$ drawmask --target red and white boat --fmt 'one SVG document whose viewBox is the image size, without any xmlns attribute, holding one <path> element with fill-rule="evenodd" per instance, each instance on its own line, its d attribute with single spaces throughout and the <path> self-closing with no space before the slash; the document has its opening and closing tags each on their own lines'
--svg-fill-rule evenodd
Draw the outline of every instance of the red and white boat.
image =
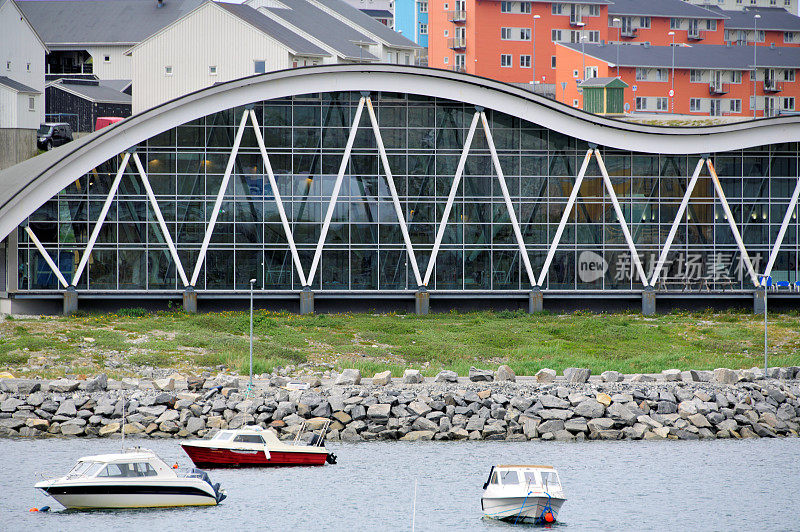
<svg viewBox="0 0 800 532">
<path fill-rule="evenodd" d="M 292 443 L 281 442 L 272 430 L 265 430 L 258 426 L 248 426 L 235 430 L 220 430 L 209 440 L 188 440 L 181 443 L 183 449 L 197 467 L 250 467 L 323 465 L 327 463 L 336 464 L 336 456 L 325 448 L 324 435 L 327 428 L 327 422 L 318 435 L 314 433 L 308 445 L 300 440 L 304 426 Z"/>
</svg>

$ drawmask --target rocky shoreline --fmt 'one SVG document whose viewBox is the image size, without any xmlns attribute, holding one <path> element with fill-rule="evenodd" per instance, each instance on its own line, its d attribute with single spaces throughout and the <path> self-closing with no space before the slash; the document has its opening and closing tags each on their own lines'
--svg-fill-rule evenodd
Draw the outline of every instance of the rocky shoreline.
<svg viewBox="0 0 800 532">
<path fill-rule="evenodd" d="M 358 370 L 346 369 L 340 374 L 293 379 L 275 374 L 259 380 L 251 391 L 245 379 L 227 374 L 196 376 L 174 375 L 154 380 L 136 379 L 110 380 L 104 374 L 88 380 L 46 380 L 0 379 L 0 437 L 121 437 L 123 396 L 126 410 L 125 435 L 142 438 L 206 438 L 218 430 L 256 424 L 275 430 L 282 439 L 294 438 L 303 425 L 316 429 L 331 420 L 327 440 L 351 442 L 375 440 L 544 440 L 567 441 L 591 439 L 632 440 L 797 437 L 800 430 L 800 368 L 770 368 L 766 377 L 763 369 L 698 371 L 667 370 L 657 375 L 624 375 L 610 371 L 594 377 L 588 369 L 568 368 L 561 377 L 552 370 L 543 369 L 533 377 L 518 377 L 505 365 L 495 371 L 472 368 L 467 379 L 447 370 L 425 380 L 417 370 L 407 370 L 402 378 L 392 378 L 388 371 L 363 380 Z"/>
</svg>

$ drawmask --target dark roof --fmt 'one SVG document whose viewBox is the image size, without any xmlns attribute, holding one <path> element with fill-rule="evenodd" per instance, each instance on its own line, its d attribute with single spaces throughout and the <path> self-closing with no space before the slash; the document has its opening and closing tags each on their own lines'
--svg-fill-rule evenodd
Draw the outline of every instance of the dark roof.
<svg viewBox="0 0 800 532">
<path fill-rule="evenodd" d="M 582 88 L 597 87 L 625 88 L 629 85 L 617 77 L 596 77 L 594 78 L 590 78 L 577 85 Z"/>
<path fill-rule="evenodd" d="M 583 4 L 593 4 L 606 5 L 611 4 L 613 0 L 581 0 L 580 3 Z M 532 2 L 543 3 L 576 3 L 575 0 L 531 0 Z"/>
<path fill-rule="evenodd" d="M 369 43 L 376 44 L 373 39 L 354 29 L 305 0 L 280 0 L 287 8 L 269 7 L 262 7 L 260 11 L 277 17 L 329 46 L 346 58 L 379 61 L 380 59 L 359 46 L 355 43 Z M 362 15 L 376 24 L 380 23 L 362 13 Z"/>
<path fill-rule="evenodd" d="M 682 0 L 613 0 L 613 4 L 609 5 L 608 11 L 609 15 L 629 15 L 660 17 L 698 18 L 702 19 L 723 19 L 727 17 L 718 10 L 714 11 L 695 5 Z"/>
<path fill-rule="evenodd" d="M 201 4 L 204 0 L 165 0 L 163 7 L 159 8 L 155 0 L 99 0 L 85 1 L 53 0 L 29 0 L 16 3 L 47 45 L 90 43 L 125 44 L 136 44 L 170 24 Z"/>
<path fill-rule="evenodd" d="M 218 5 L 227 11 L 283 44 L 295 53 L 299 53 L 320 56 L 330 56 L 329 53 L 272 19 L 255 9 L 247 5 L 219 2 Z"/>
<path fill-rule="evenodd" d="M 99 80 L 99 85 L 108 87 L 115 90 L 122 92 L 130 86 L 132 82 L 131 80 L 118 79 L 116 80 Z"/>
<path fill-rule="evenodd" d="M 758 14 L 762 17 L 758 20 L 757 27 L 760 30 L 800 31 L 800 17 L 791 14 L 782 8 L 748 8 L 743 11 L 731 11 L 714 8 L 729 18 L 725 23 L 725 29 L 735 29 L 752 30 L 754 27 L 754 15 Z"/>
<path fill-rule="evenodd" d="M 392 12 L 387 10 L 375 9 L 360 9 L 360 11 L 364 13 L 373 18 L 395 18 Z"/>
<path fill-rule="evenodd" d="M 753 67 L 753 47 L 717 45 L 700 45 L 696 46 L 674 46 L 675 68 L 705 68 L 714 69 L 747 70 Z M 594 57 L 611 64 L 616 64 L 619 52 L 619 66 L 638 67 L 656 67 L 671 68 L 673 47 L 667 46 L 626 45 L 617 47 L 616 45 L 592 44 L 584 44 L 586 56 Z M 757 67 L 797 68 L 800 63 L 800 47 L 758 47 L 757 60 Z M 581 53 L 581 44 L 557 43 Z"/>
<path fill-rule="evenodd" d="M 101 103 L 124 104 L 130 105 L 132 102 L 131 96 L 127 94 L 107 86 L 100 85 L 98 81 L 76 80 L 62 79 L 49 85 L 51 87 L 68 92 L 95 103 Z"/>
<path fill-rule="evenodd" d="M 348 4 L 341 0 L 313 0 L 313 2 L 339 14 L 346 18 L 391 46 L 407 48 L 420 48 L 417 44 L 385 25 L 377 21 L 360 10 Z"/>
<path fill-rule="evenodd" d="M 5 76 L 0 76 L 0 84 L 12 89 L 18 92 L 25 93 L 30 93 L 41 94 L 41 92 L 35 89 L 11 79 Z"/>
</svg>

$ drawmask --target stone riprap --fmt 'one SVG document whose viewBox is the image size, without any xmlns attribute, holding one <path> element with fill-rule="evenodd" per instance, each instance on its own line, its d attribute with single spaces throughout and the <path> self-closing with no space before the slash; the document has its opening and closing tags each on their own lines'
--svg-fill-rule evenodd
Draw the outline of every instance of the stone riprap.
<svg viewBox="0 0 800 532">
<path fill-rule="evenodd" d="M 154 438 L 186 438 L 207 436 L 216 430 L 254 424 L 272 428 L 283 438 L 294 438 L 303 423 L 314 429 L 331 420 L 328 440 L 349 442 L 375 440 L 528 440 L 641 439 L 645 440 L 735 438 L 799 436 L 800 424 L 800 370 L 796 368 L 770 368 L 766 379 L 763 370 L 665 371 L 661 376 L 608 374 L 586 380 L 588 369 L 569 368 L 564 377 L 545 369 L 535 377 L 514 377 L 509 367 L 497 371 L 472 369 L 469 379 L 460 379 L 452 372 L 443 372 L 436 378 L 423 379 L 418 373 L 408 372 L 400 379 L 379 373 L 372 383 L 356 370 L 347 370 L 328 379 L 305 378 L 308 389 L 287 389 L 291 379 L 275 375 L 248 393 L 245 381 L 229 375 L 198 377 L 172 376 L 154 381 L 133 379 L 112 380 L 103 375 L 87 380 L 40 381 L 17 379 L 0 379 L 0 437 L 80 436 L 119 437 L 123 429 L 126 435 Z M 123 428 L 122 397 L 127 410 Z"/>
</svg>

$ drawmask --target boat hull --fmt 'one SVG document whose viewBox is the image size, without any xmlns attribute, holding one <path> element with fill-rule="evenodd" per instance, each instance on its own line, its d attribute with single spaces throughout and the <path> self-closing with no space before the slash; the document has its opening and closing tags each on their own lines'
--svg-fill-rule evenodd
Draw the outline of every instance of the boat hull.
<svg viewBox="0 0 800 532">
<path fill-rule="evenodd" d="M 503 520 L 536 522 L 540 521 L 545 509 L 548 505 L 552 510 L 554 520 L 557 520 L 559 511 L 566 499 L 531 496 L 529 497 L 499 497 L 491 498 L 485 497 L 481 499 L 483 510 L 486 517 Z"/>
<path fill-rule="evenodd" d="M 217 504 L 217 499 L 215 495 L 197 487 L 189 486 L 119 485 L 117 486 L 54 486 L 42 489 L 67 509 L 155 508 L 162 507 L 201 506 L 212 506 Z"/>
<path fill-rule="evenodd" d="M 325 464 L 328 454 L 327 452 L 280 451 L 270 451 L 268 459 L 263 451 L 242 451 L 222 448 L 204 447 L 187 444 L 182 444 L 183 449 L 197 467 L 211 468 L 216 467 L 260 467 L 283 466 L 320 466 Z"/>
</svg>

